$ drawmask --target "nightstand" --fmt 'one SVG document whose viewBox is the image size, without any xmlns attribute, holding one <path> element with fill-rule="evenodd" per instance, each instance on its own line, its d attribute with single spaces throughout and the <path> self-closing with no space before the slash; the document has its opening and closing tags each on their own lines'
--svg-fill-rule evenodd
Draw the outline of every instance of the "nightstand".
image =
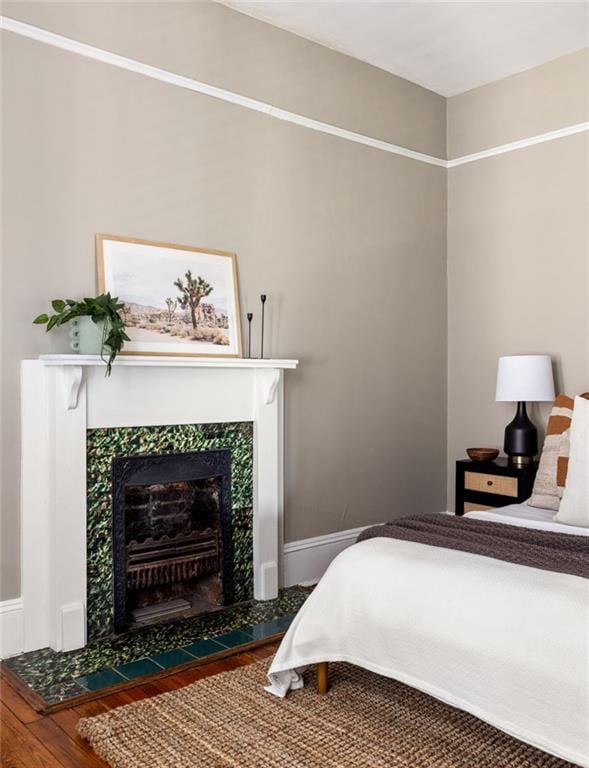
<svg viewBox="0 0 589 768">
<path fill-rule="evenodd" d="M 469 512 L 485 510 L 525 501 L 531 496 L 535 477 L 538 467 L 538 462 L 519 467 L 511 466 L 506 458 L 499 458 L 492 462 L 474 462 L 469 459 L 461 459 L 456 462 L 456 500 L 455 515 L 462 515 Z"/>
</svg>

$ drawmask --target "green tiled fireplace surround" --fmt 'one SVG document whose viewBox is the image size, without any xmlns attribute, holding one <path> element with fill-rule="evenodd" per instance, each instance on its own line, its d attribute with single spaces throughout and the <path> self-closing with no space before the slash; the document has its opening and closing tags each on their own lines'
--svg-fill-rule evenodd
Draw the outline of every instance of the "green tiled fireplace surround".
<svg viewBox="0 0 589 768">
<path fill-rule="evenodd" d="M 231 423 L 136 427 L 100 428 L 87 430 L 87 487 L 88 493 L 87 516 L 87 635 L 89 642 L 113 633 L 112 502 L 111 464 L 114 457 L 225 449 L 231 449 L 231 489 L 234 556 L 235 603 L 251 600 L 253 592 L 253 425 L 250 421 Z"/>
</svg>

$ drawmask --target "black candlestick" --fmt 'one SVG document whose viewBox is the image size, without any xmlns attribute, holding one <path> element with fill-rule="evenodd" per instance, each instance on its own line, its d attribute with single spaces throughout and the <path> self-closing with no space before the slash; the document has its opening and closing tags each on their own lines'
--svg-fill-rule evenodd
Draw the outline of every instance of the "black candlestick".
<svg viewBox="0 0 589 768">
<path fill-rule="evenodd" d="M 262 305 L 261 333 L 261 352 L 260 356 L 262 360 L 264 356 L 264 328 L 265 308 L 265 304 L 267 297 L 264 293 L 260 297 Z"/>
<path fill-rule="evenodd" d="M 251 325 L 253 317 L 253 313 L 249 312 L 248 314 L 247 312 L 248 328 L 248 358 L 252 359 L 251 358 Z"/>
</svg>

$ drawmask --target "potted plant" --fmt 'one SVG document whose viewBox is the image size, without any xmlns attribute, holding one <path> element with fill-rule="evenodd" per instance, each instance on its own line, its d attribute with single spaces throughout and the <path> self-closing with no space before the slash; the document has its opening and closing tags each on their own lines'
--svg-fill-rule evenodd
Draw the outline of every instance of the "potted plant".
<svg viewBox="0 0 589 768">
<path fill-rule="evenodd" d="M 117 297 L 111 297 L 110 292 L 93 298 L 85 298 L 80 301 L 55 299 L 50 303 L 55 314 L 40 314 L 33 322 L 40 325 L 46 325 L 47 331 L 72 321 L 78 326 L 71 335 L 74 340 L 73 348 L 80 352 L 88 354 L 99 354 L 106 364 L 106 375 L 110 375 L 112 364 L 126 341 L 130 341 L 120 314 L 125 305 L 119 302 Z"/>
</svg>

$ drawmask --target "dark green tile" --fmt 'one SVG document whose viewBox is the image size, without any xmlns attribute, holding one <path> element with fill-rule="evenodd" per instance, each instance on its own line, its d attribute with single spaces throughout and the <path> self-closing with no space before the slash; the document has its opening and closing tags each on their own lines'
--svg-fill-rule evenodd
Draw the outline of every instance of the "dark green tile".
<svg viewBox="0 0 589 768">
<path fill-rule="evenodd" d="M 251 634 L 252 638 L 258 640 L 278 634 L 284 631 L 284 630 L 277 620 L 270 620 L 272 621 L 262 622 L 255 625 L 251 625 L 247 627 L 241 627 L 240 630 Z"/>
<path fill-rule="evenodd" d="M 215 642 L 220 644 L 227 648 L 232 648 L 252 642 L 252 638 L 251 634 L 238 630 L 232 632 L 214 637 Z"/>
<path fill-rule="evenodd" d="M 157 654 L 150 657 L 154 662 L 164 668 L 170 668 L 194 660 L 194 657 L 182 649 L 174 649 Z"/>
<path fill-rule="evenodd" d="M 205 657 L 219 652 L 226 649 L 226 648 L 213 640 L 201 640 L 189 645 L 183 647 L 183 650 L 193 656 L 199 658 Z"/>
<path fill-rule="evenodd" d="M 90 691 L 94 691 L 123 682 L 126 679 L 114 670 L 114 669 L 108 668 L 97 672 L 77 678 L 77 682 L 86 689 Z"/>
<path fill-rule="evenodd" d="M 286 631 L 290 626 L 296 614 L 292 614 L 290 615 L 283 616 L 276 619 L 277 624 L 282 631 Z"/>
<path fill-rule="evenodd" d="M 123 664 L 116 667 L 116 671 L 128 679 L 149 675 L 162 670 L 163 667 L 159 665 L 149 658 L 143 658 Z"/>
</svg>

